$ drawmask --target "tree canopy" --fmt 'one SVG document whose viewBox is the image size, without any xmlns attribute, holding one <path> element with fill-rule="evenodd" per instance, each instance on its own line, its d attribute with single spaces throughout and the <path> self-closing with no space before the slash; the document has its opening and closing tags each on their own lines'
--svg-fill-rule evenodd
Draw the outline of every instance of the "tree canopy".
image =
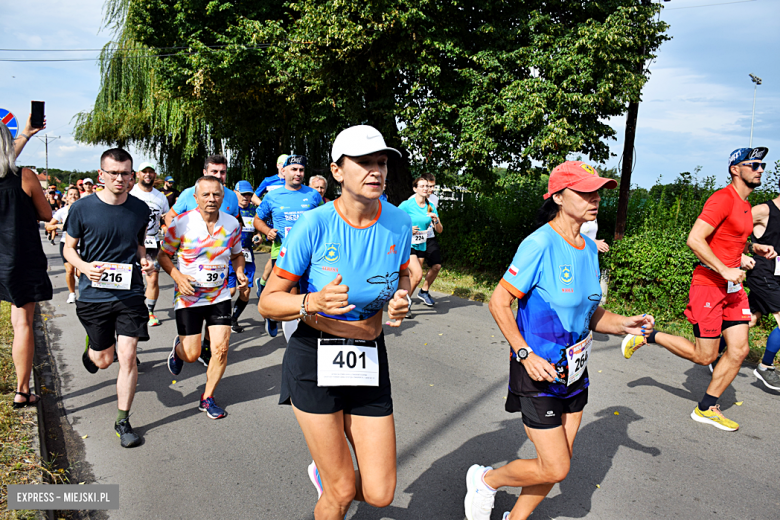
<svg viewBox="0 0 780 520">
<path fill-rule="evenodd" d="M 231 173 L 256 181 L 273 171 L 276 155 L 293 151 L 310 156 L 310 169 L 327 170 L 331 141 L 342 128 L 361 123 L 377 127 L 391 146 L 403 150 L 404 160 L 392 161 L 387 190 L 392 201 L 410 194 L 412 176 L 419 171 L 458 172 L 458 184 L 485 190 L 495 182 L 495 165 L 523 172 L 534 161 L 552 165 L 574 152 L 586 154 L 597 162 L 609 156 L 607 140 L 616 134 L 606 121 L 625 112 L 628 101 L 638 100 L 649 73 L 643 68 L 665 39 L 666 25 L 653 17 L 661 7 L 638 0 L 571 1 L 439 0 L 247 0 L 240 2 L 213 0 L 110 0 L 107 19 L 117 29 L 118 41 L 103 53 L 103 82 L 94 109 L 79 116 L 77 138 L 90 143 L 135 144 L 158 155 L 169 171 L 196 176 L 203 153 L 225 150 L 231 155 Z"/>
</svg>

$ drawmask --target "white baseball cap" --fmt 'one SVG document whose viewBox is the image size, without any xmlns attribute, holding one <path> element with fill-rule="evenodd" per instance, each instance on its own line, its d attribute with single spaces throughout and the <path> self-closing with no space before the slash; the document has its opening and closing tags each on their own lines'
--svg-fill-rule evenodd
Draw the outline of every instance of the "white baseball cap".
<svg viewBox="0 0 780 520">
<path fill-rule="evenodd" d="M 87 183 L 95 185 L 92 179 L 90 178 L 86 178 L 84 179 L 83 180 L 83 184 L 87 184 Z"/>
<path fill-rule="evenodd" d="M 382 135 L 377 129 L 367 125 L 357 125 L 346 129 L 339 133 L 333 144 L 332 151 L 332 159 L 335 163 L 343 156 L 357 157 L 366 155 L 381 151 L 392 151 L 401 156 L 400 152 L 393 148 L 387 147 Z"/>
<path fill-rule="evenodd" d="M 148 162 L 144 162 L 139 165 L 137 172 L 141 172 L 147 168 L 151 168 L 152 170 L 156 172 L 156 169 L 152 163 Z"/>
</svg>

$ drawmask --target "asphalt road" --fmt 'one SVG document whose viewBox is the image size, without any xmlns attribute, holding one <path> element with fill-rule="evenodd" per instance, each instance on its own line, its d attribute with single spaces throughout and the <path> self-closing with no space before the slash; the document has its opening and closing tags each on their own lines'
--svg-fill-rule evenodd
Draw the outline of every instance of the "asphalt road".
<svg viewBox="0 0 780 520">
<path fill-rule="evenodd" d="M 205 384 L 205 368 L 199 364 L 186 365 L 179 377 L 172 377 L 165 364 L 175 333 L 171 278 L 161 274 L 162 293 L 156 310 L 162 326 L 151 328 L 151 341 L 140 345 L 141 369 L 130 421 L 146 442 L 136 449 L 122 449 L 112 427 L 116 415 L 115 365 L 92 376 L 81 363 L 85 335 L 72 305 L 65 304 L 67 293 L 59 250 L 45 241 L 55 298 L 43 306 L 60 384 L 59 388 L 69 432 L 69 455 L 76 479 L 89 483 L 120 484 L 120 510 L 90 514 L 90 518 L 135 519 L 312 519 L 317 495 L 305 472 L 311 458 L 290 408 L 277 405 L 285 339 L 267 337 L 253 295 L 241 321 L 247 331 L 232 336 L 227 371 L 215 395 L 230 415 L 214 422 L 196 408 Z M 764 519 L 780 517 L 780 467 L 777 463 L 780 394 L 760 386 L 746 364 L 720 401 L 725 414 L 742 425 L 738 432 L 730 433 L 691 421 L 689 415 L 708 383 L 709 370 L 677 358 L 660 348 L 644 347 L 629 362 L 620 356 L 619 338 L 597 335 L 589 365 L 591 388 L 568 479 L 553 489 L 531 518 L 623 520 L 627 518 L 724 519 Z M 434 292 L 435 308 L 414 304 L 416 316 L 397 329 L 386 330 L 395 408 L 398 448 L 398 484 L 394 502 L 384 510 L 353 503 L 348 519 L 462 519 L 466 469 L 473 463 L 499 466 L 517 457 L 532 458 L 535 450 L 524 433 L 520 415 L 504 412 L 509 349 L 485 305 Z M 511 508 L 520 489 L 500 489 L 492 519 Z"/>
</svg>

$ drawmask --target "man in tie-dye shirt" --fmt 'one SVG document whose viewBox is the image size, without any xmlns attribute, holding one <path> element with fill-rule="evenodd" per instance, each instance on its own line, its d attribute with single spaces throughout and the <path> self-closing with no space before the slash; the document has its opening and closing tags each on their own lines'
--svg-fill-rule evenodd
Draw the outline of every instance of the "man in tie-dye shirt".
<svg viewBox="0 0 780 520">
<path fill-rule="evenodd" d="M 224 417 L 227 413 L 214 402 L 213 393 L 226 368 L 231 322 L 231 296 L 227 286 L 228 264 L 232 262 L 240 290 L 247 285 L 241 239 L 241 226 L 235 218 L 220 210 L 225 190 L 217 178 L 204 176 L 195 183 L 195 197 L 199 207 L 174 217 L 166 233 L 159 258 L 160 265 L 175 281 L 174 305 L 178 334 L 168 359 L 168 368 L 173 375 L 179 375 L 185 362 L 195 362 L 201 354 L 201 332 L 205 321 L 211 340 L 211 359 L 208 366 L 206 386 L 198 407 L 214 420 Z M 173 265 L 172 257 L 178 253 L 177 267 Z"/>
</svg>

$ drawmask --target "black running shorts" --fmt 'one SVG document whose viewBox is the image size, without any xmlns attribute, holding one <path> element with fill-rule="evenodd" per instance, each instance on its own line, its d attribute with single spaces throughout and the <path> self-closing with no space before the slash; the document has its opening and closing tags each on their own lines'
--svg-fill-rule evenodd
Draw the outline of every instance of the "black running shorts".
<svg viewBox="0 0 780 520">
<path fill-rule="evenodd" d="M 207 326 L 217 326 L 221 325 L 230 326 L 232 314 L 231 300 L 229 299 L 215 304 L 184 308 L 179 309 L 175 311 L 177 331 L 180 336 L 188 336 L 202 334 L 204 320 Z"/>
<path fill-rule="evenodd" d="M 773 314 L 780 311 L 780 284 L 777 276 L 751 276 L 747 282 L 750 291 L 748 295 L 749 307 L 752 312 L 759 312 L 763 315 Z"/>
<path fill-rule="evenodd" d="M 77 315 L 88 335 L 90 347 L 96 351 L 103 351 L 113 346 L 118 335 L 130 337 L 137 337 L 141 341 L 149 341 L 147 326 L 149 315 L 143 295 L 137 295 L 121 300 L 102 302 L 88 302 L 76 301 L 76 308 Z"/>
<path fill-rule="evenodd" d="M 562 399 L 555 397 L 520 397 L 509 390 L 505 407 L 507 412 L 521 412 L 523 423 L 530 429 L 551 429 L 562 425 L 562 415 L 581 412 L 587 403 L 588 397 L 588 389 L 586 388 L 572 397 Z"/>
<path fill-rule="evenodd" d="M 431 267 L 442 264 L 442 259 L 438 240 L 435 238 L 429 238 L 426 243 L 426 251 L 415 251 L 416 255 L 420 258 L 424 259 L 428 266 Z"/>
<path fill-rule="evenodd" d="M 279 405 L 293 405 L 301 411 L 314 414 L 331 414 L 341 411 L 345 414 L 376 417 L 384 417 L 393 414 L 393 408 L 386 347 L 383 333 L 376 339 L 379 363 L 379 387 L 321 387 L 317 386 L 317 338 L 336 338 L 336 336 L 320 332 L 301 322 L 291 337 L 284 354 L 280 400 Z"/>
</svg>

